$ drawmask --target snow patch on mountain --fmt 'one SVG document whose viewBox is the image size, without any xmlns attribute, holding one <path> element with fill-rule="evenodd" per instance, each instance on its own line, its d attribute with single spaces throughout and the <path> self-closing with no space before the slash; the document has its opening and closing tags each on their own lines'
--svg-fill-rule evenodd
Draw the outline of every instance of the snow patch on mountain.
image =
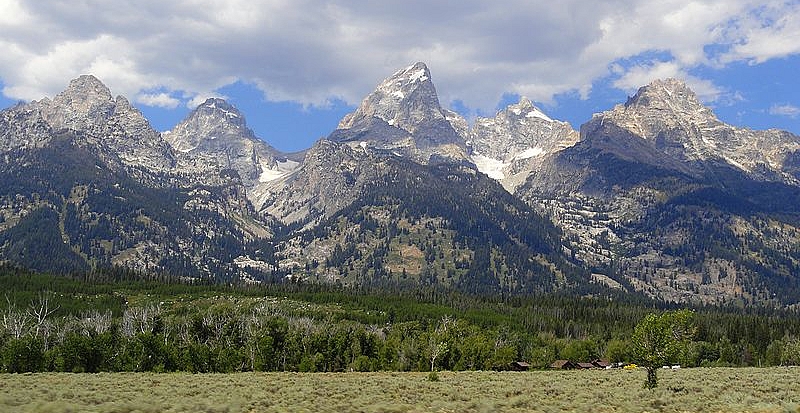
<svg viewBox="0 0 800 413">
<path fill-rule="evenodd" d="M 537 108 L 533 107 L 535 108 L 526 114 L 526 118 L 537 118 L 543 120 L 547 122 L 553 122 L 553 119 L 550 118 Z"/>
<path fill-rule="evenodd" d="M 473 151 L 472 159 L 480 171 L 499 181 L 510 191 L 526 180 L 529 175 L 538 168 L 545 157 L 575 144 L 578 140 L 578 135 L 568 123 L 554 120 L 537 108 L 529 99 L 522 97 L 517 104 L 509 105 L 506 109 L 499 111 L 494 118 L 478 118 L 468 133 L 467 140 Z"/>
<path fill-rule="evenodd" d="M 418 82 L 428 80 L 428 76 L 426 74 L 426 70 L 422 68 L 418 68 L 418 69 L 409 75 L 409 81 L 412 82 Z"/>
<path fill-rule="evenodd" d="M 274 166 L 264 162 L 261 163 L 262 168 L 262 172 L 260 175 L 258 180 L 262 183 L 269 182 L 279 179 L 293 172 L 299 167 L 300 163 L 289 159 L 279 161 L 275 162 Z"/>
<path fill-rule="evenodd" d="M 534 148 L 529 148 L 521 152 L 515 156 L 514 155 L 514 159 L 527 159 L 538 156 L 544 153 L 545 151 L 543 148 L 539 147 L 532 147 Z"/>
<path fill-rule="evenodd" d="M 477 154 L 473 154 L 472 159 L 478 170 L 491 178 L 499 181 L 505 179 L 504 169 L 510 164 L 497 159 L 492 158 Z"/>
</svg>

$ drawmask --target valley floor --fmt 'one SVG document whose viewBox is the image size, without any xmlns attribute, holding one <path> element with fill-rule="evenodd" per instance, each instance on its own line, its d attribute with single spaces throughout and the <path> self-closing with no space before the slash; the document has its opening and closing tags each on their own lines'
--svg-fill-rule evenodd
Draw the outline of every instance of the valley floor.
<svg viewBox="0 0 800 413">
<path fill-rule="evenodd" d="M 698 368 L 659 371 L 659 387 L 653 391 L 642 389 L 645 370 L 497 372 L 439 372 L 439 381 L 429 381 L 428 373 L 300 373 L 170 374 L 138 373 L 65 374 L 59 373 L 0 375 L 0 411 L 7 412 L 270 412 L 530 412 L 581 411 L 604 412 L 800 412 L 800 368 Z"/>
</svg>

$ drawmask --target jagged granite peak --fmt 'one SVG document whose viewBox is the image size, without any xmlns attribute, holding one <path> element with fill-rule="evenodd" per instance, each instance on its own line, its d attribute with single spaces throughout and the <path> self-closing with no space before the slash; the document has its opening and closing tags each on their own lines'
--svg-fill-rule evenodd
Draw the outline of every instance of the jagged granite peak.
<svg viewBox="0 0 800 413">
<path fill-rule="evenodd" d="M 247 127 L 245 118 L 238 110 L 223 99 L 217 98 L 209 98 L 195 109 L 169 133 L 165 134 L 165 138 L 177 151 L 185 153 L 200 150 L 224 147 L 232 141 L 251 140 L 258 140 L 252 131 Z"/>
<path fill-rule="evenodd" d="M 40 101 L 45 119 L 57 129 L 64 128 L 79 130 L 105 122 L 114 114 L 115 102 L 110 90 L 98 79 L 92 75 L 82 75 L 71 81 L 65 90 L 55 96 L 52 101 L 46 100 Z"/>
<path fill-rule="evenodd" d="M 247 196 L 256 208 L 260 208 L 272 182 L 290 173 L 298 167 L 303 154 L 284 154 L 257 137 L 247 126 L 245 118 L 237 108 L 220 98 L 209 98 L 195 109 L 171 131 L 164 134 L 165 139 L 177 152 L 179 162 L 178 169 L 187 174 L 194 175 L 205 182 L 215 182 L 224 170 L 235 170 L 247 190 Z"/>
<path fill-rule="evenodd" d="M 75 132 L 77 143 L 90 148 L 112 167 L 121 167 L 151 175 L 147 180 L 155 177 L 151 173 L 161 173 L 173 167 L 175 161 L 170 147 L 152 127 L 144 116 L 123 97 L 113 98 L 109 89 L 98 79 L 91 75 L 83 75 L 70 82 L 66 89 L 51 99 L 46 98 L 6 110 L 3 117 L 13 116 L 15 126 L 0 133 L 3 138 L 3 149 L 41 147 L 48 144 L 56 132 L 67 130 Z"/>
<path fill-rule="evenodd" d="M 90 74 L 84 74 L 72 79 L 64 91 L 57 96 L 57 98 L 64 98 L 71 97 L 80 101 L 108 101 L 112 99 L 112 94 L 106 85 L 96 77 Z"/>
<path fill-rule="evenodd" d="M 466 149 L 466 144 L 441 144 L 442 135 L 461 141 L 470 136 L 465 119 L 436 105 L 431 122 L 421 121 L 412 132 L 374 115 L 355 123 L 354 115 L 343 122 L 340 141 L 321 140 L 304 158 L 276 157 L 270 163 L 240 113 L 223 101 L 208 101 L 188 118 L 183 133 L 199 145 L 177 153 L 124 97 L 114 98 L 97 79 L 79 78 L 56 98 L 18 105 L 0 112 L 0 238 L 5 240 L 0 259 L 32 266 L 28 245 L 38 245 L 40 270 L 75 261 L 78 272 L 100 263 L 179 275 L 240 276 L 239 267 L 256 265 L 281 277 L 289 267 L 304 275 L 330 257 L 336 245 L 355 248 L 372 270 L 382 265 L 399 273 L 396 258 L 419 262 L 419 275 L 429 270 L 440 273 L 457 260 L 472 260 L 475 275 L 497 273 L 499 277 L 515 277 L 506 264 L 518 263 L 539 282 L 550 264 L 532 249 L 506 249 L 526 238 L 534 243 L 545 226 L 529 220 L 544 211 L 563 230 L 547 248 L 568 253 L 570 261 L 580 262 L 593 279 L 669 300 L 724 303 L 777 300 L 797 304 L 797 276 L 800 272 L 800 185 L 800 150 L 797 136 L 787 132 L 742 130 L 720 122 L 682 83 L 654 82 L 624 104 L 596 116 L 584 126 L 582 141 L 544 156 L 546 137 L 531 131 L 554 129 L 557 124 L 525 99 L 485 121 L 486 131 L 471 139 L 476 155 L 491 153 L 510 162 L 505 177 L 529 176 L 513 193 L 528 203 L 526 207 L 470 166 L 416 162 L 423 155 L 444 154 L 447 148 Z M 453 247 L 427 265 L 428 255 L 413 245 L 425 232 L 446 234 L 435 243 Z M 348 265 L 320 265 L 320 279 L 341 270 L 360 280 L 379 273 L 362 273 L 355 255 Z M 587 277 L 566 271 L 552 280 L 580 287 Z M 468 249 L 450 235 L 460 233 L 467 237 L 482 233 Z M 498 234 L 502 243 L 480 255 L 474 245 L 490 245 Z M 430 81 L 411 72 L 399 77 L 416 84 Z M 392 231 L 406 240 L 394 242 L 386 238 Z M 419 98 L 397 104 L 414 107 Z M 251 242 L 281 234 L 266 243 Z M 8 253 L 7 245 L 26 255 Z M 379 258 L 375 251 L 392 252 Z"/>
<path fill-rule="evenodd" d="M 65 90 L 54 97 L 15 106 L 0 113 L 0 204 L 7 206 L 11 198 L 25 207 L 8 215 L 0 211 L 9 220 L 0 224 L 0 236 L 25 250 L 27 243 L 39 244 L 41 238 L 58 240 L 55 251 L 44 249 L 35 269 L 62 271 L 87 270 L 95 265 L 116 265 L 143 271 L 172 272 L 176 275 L 213 275 L 225 272 L 235 275 L 238 271 L 230 256 L 231 244 L 243 249 L 246 241 L 273 236 L 270 224 L 261 220 L 245 196 L 245 190 L 235 173 L 220 174 L 212 186 L 179 168 L 173 149 L 125 97 L 116 97 L 95 77 L 87 75 L 73 80 Z M 47 227 L 51 232 L 33 233 L 24 229 L 26 215 L 37 225 Z M 16 256 L 3 249 L 0 259 L 27 265 L 25 256 Z M 197 220 L 199 211 L 204 211 L 205 220 Z M 229 251 L 219 253 L 222 243 Z M 42 194 L 53 194 L 43 200 Z"/>
<path fill-rule="evenodd" d="M 441 106 L 427 66 L 423 63 L 419 62 L 397 72 L 379 84 L 373 92 L 365 98 L 355 112 L 344 117 L 336 130 L 329 136 L 330 140 L 341 142 L 367 142 L 377 149 L 406 156 L 423 163 L 441 160 L 461 162 L 466 159 L 466 147 L 463 136 L 459 134 L 448 120 L 449 112 L 445 111 Z"/>
<path fill-rule="evenodd" d="M 212 118 L 223 120 L 228 124 L 240 127 L 246 127 L 246 120 L 239 110 L 234 106 L 230 104 L 225 100 L 221 98 L 208 98 L 205 102 L 196 108 L 196 112 Z"/>
<path fill-rule="evenodd" d="M 798 249 L 783 233 L 797 234 L 800 164 L 800 138 L 787 132 L 773 130 L 759 131 L 734 127 L 719 120 L 684 82 L 668 79 L 654 82 L 642 88 L 625 103 L 597 115 L 581 127 L 581 141 L 549 158 L 514 193 L 549 214 L 570 241 L 567 247 L 577 259 L 594 268 L 604 268 L 598 275 L 615 273 L 637 290 L 670 300 L 716 302 L 732 297 L 764 294 L 762 288 L 780 288 L 776 283 L 769 287 L 766 273 L 787 281 L 796 274 Z M 762 258 L 767 250 L 777 258 L 775 262 Z M 773 228 L 783 228 L 779 235 Z"/>
<path fill-rule="evenodd" d="M 340 122 L 339 129 L 348 129 L 372 117 L 376 117 L 392 125 L 412 133 L 423 123 L 433 120 L 445 119 L 428 68 L 424 63 L 419 62 L 404 69 L 398 71 L 378 85 L 375 91 L 365 98 L 355 112 Z"/>
<path fill-rule="evenodd" d="M 500 111 L 492 118 L 477 118 L 468 135 L 468 143 L 472 150 L 472 158 L 479 170 L 499 181 L 510 191 L 526 180 L 528 175 L 539 166 L 545 157 L 575 144 L 578 140 L 578 134 L 569 123 L 551 119 L 525 97 L 521 97 L 520 101 Z"/>
<path fill-rule="evenodd" d="M 710 109 L 702 104 L 695 93 L 682 81 L 675 79 L 656 80 L 641 89 L 623 105 L 617 105 L 612 110 L 594 115 L 591 120 L 581 127 L 581 140 L 594 140 L 600 145 L 613 141 L 615 136 L 630 135 L 646 140 L 656 152 L 665 155 L 653 165 L 662 166 L 677 162 L 693 174 L 702 175 L 708 162 L 716 161 L 726 163 L 749 174 L 753 177 L 764 180 L 776 180 L 797 183 L 797 177 L 790 161 L 800 149 L 800 138 L 790 133 L 776 130 L 757 131 L 731 126 L 719 120 Z M 637 158 L 637 153 L 628 153 L 628 157 Z"/>
<path fill-rule="evenodd" d="M 695 112 L 695 111 L 711 113 L 710 109 L 704 106 L 696 94 L 684 81 L 674 78 L 667 78 L 665 79 L 658 79 L 645 86 L 640 87 L 635 95 L 629 98 L 625 104 L 626 107 L 641 106 L 656 108 L 678 112 Z"/>
</svg>

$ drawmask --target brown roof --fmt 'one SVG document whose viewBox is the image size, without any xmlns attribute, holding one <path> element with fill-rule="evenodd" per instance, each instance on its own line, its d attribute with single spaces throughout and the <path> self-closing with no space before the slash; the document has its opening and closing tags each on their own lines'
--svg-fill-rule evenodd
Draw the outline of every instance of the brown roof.
<svg viewBox="0 0 800 413">
<path fill-rule="evenodd" d="M 584 369 L 588 369 L 595 368 L 595 365 L 591 363 L 580 362 L 576 364 L 578 367 Z"/>
<path fill-rule="evenodd" d="M 556 369 L 561 369 L 574 368 L 574 363 L 568 360 L 557 360 L 551 364 L 550 367 Z"/>
</svg>

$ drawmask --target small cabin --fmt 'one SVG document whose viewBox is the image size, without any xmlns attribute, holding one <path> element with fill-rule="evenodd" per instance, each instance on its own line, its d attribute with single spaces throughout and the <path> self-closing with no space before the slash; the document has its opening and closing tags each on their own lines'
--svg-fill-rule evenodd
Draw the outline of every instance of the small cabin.
<svg viewBox="0 0 800 413">
<path fill-rule="evenodd" d="M 513 371 L 528 371 L 530 368 L 530 364 L 526 362 L 522 361 L 516 361 L 511 363 L 510 362 L 509 369 Z"/>
<path fill-rule="evenodd" d="M 557 360 L 551 364 L 550 367 L 552 369 L 556 369 L 563 370 L 572 369 L 576 368 L 576 365 L 572 362 L 568 360 Z"/>
</svg>

